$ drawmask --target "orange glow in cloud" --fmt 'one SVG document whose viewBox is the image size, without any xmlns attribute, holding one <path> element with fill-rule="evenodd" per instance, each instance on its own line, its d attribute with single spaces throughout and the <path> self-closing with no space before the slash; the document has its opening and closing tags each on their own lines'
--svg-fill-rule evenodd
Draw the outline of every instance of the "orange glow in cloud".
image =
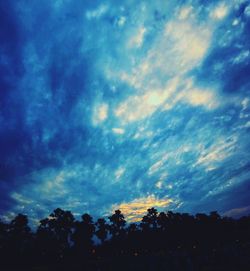
<svg viewBox="0 0 250 271">
<path fill-rule="evenodd" d="M 112 207 L 112 211 L 119 209 L 124 215 L 127 221 L 131 222 L 135 222 L 140 221 L 143 216 L 147 213 L 147 209 L 154 207 L 157 208 L 164 208 L 168 206 L 169 204 L 173 202 L 171 199 L 158 199 L 153 195 L 151 195 L 147 197 L 138 198 L 130 202 L 124 203 L 122 203 L 118 205 L 113 205 Z"/>
</svg>

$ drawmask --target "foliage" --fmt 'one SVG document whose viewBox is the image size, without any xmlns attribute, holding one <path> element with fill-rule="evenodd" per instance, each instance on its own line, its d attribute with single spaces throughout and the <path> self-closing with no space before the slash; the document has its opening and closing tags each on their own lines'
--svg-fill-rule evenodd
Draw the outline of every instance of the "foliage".
<svg viewBox="0 0 250 271">
<path fill-rule="evenodd" d="M 208 215 L 202 214 L 191 215 L 186 213 L 159 212 L 154 208 L 150 208 L 140 222 L 127 224 L 123 215 L 120 210 L 116 210 L 112 215 L 108 217 L 109 223 L 103 218 L 99 218 L 95 223 L 89 214 L 83 214 L 80 221 L 76 220 L 71 212 L 56 208 L 48 217 L 41 220 L 36 231 L 32 232 L 28 224 L 28 217 L 20 213 L 9 223 L 0 222 L 0 254 L 2 258 L 2 266 L 7 267 L 11 266 L 11 270 L 20 270 L 20 268 L 38 268 L 45 265 L 47 270 L 54 270 L 55 265 L 60 270 L 79 270 L 83 267 L 87 270 L 117 270 L 120 260 L 124 261 L 119 270 L 132 270 L 136 265 L 141 270 L 206 270 L 201 266 L 215 266 L 208 270 L 218 270 L 213 268 L 220 268 L 220 270 L 250 270 L 250 263 L 249 259 L 250 251 L 250 216 L 237 219 L 222 217 L 216 212 L 212 212 Z"/>
</svg>

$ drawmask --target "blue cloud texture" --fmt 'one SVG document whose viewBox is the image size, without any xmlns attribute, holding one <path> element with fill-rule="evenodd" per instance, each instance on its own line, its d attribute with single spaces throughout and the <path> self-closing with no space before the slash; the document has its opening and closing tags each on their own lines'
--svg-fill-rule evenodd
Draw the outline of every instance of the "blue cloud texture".
<svg viewBox="0 0 250 271">
<path fill-rule="evenodd" d="M 0 211 L 3 218 L 7 219 L 19 212 L 27 213 L 34 221 L 46 215 L 54 208 L 59 207 L 72 210 L 76 216 L 86 211 L 98 216 L 107 214 L 115 208 L 121 208 L 132 220 L 151 204 L 163 210 L 169 208 L 177 211 L 204 212 L 216 209 L 223 213 L 233 213 L 229 210 L 247 210 L 250 203 L 248 198 L 250 171 L 249 145 L 250 113 L 249 80 L 250 64 L 250 5 L 249 1 L 154 1 L 149 3 L 145 1 L 77 1 L 61 0 L 41 2 L 20 0 L 14 2 L 6 1 L 0 3 L 0 150 Z"/>
</svg>

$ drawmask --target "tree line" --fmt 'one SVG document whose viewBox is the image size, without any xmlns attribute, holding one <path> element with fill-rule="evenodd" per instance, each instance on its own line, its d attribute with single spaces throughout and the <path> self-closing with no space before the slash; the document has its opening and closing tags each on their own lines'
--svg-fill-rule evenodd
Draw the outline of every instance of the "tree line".
<svg viewBox="0 0 250 271">
<path fill-rule="evenodd" d="M 216 269 L 202 269 L 207 267 L 214 268 L 218 266 L 222 266 L 220 270 L 237 270 L 250 270 L 250 216 L 246 216 L 239 219 L 235 219 L 227 217 L 222 217 L 215 211 L 208 214 L 200 214 L 192 215 L 187 213 L 159 212 L 154 208 L 150 208 L 140 221 L 135 223 L 127 223 L 124 216 L 119 209 L 106 219 L 101 217 L 95 221 L 88 213 L 82 215 L 80 220 L 76 220 L 71 212 L 56 208 L 47 218 L 40 220 L 39 224 L 33 232 L 29 226 L 27 215 L 19 214 L 9 223 L 0 222 L 0 254 L 1 258 L 0 265 L 0 270 L 23 270 L 58 270 L 97 270 L 204 270 L 218 270 Z"/>
</svg>

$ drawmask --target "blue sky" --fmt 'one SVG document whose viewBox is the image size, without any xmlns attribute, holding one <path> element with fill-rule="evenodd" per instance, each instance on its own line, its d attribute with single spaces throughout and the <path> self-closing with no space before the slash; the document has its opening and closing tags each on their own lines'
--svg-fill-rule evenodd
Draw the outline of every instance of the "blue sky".
<svg viewBox="0 0 250 271">
<path fill-rule="evenodd" d="M 106 215 L 119 207 L 130 221 L 136 221 L 148 207 L 154 206 L 159 209 L 193 213 L 217 210 L 222 214 L 238 216 L 250 212 L 250 158 L 249 154 L 250 104 L 250 1 L 233 0 L 229 1 L 159 1 L 91 1 L 47 0 L 41 1 L 20 0 L 16 1 L 1 1 L 0 6 L 0 205 L 0 213 L 3 219 L 9 219 L 19 212 L 28 214 L 33 222 L 45 216 L 58 207 L 70 210 L 77 216 L 87 211 L 96 217 Z"/>
</svg>

